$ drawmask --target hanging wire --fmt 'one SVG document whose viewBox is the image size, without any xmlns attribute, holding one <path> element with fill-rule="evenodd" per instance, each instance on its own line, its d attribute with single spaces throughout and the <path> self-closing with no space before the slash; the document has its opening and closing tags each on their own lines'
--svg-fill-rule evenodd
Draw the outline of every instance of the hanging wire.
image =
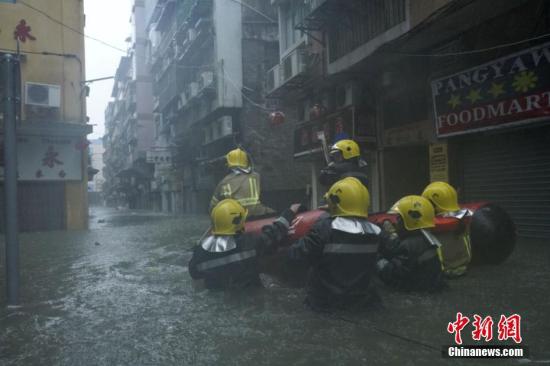
<svg viewBox="0 0 550 366">
<path fill-rule="evenodd" d="M 518 41 L 507 43 L 481 49 L 470 50 L 455 52 L 436 54 L 407 53 L 386 51 L 388 53 L 392 53 L 401 55 L 405 56 L 418 57 L 436 57 L 457 56 L 473 54 L 481 53 L 495 50 L 510 47 L 521 44 L 545 38 L 550 37 L 550 33 L 546 33 L 538 36 L 525 39 Z"/>
<path fill-rule="evenodd" d="M 233 81 L 228 75 L 224 73 L 223 78 L 223 79 L 228 81 L 230 85 L 232 85 L 236 90 L 240 92 L 244 99 L 246 100 L 252 105 L 264 111 L 268 112 L 272 112 L 274 111 L 264 106 L 259 104 L 254 101 L 249 97 L 242 91 L 242 87 L 239 87 L 236 82 Z"/>
<path fill-rule="evenodd" d="M 66 28 L 86 38 L 93 40 L 118 51 L 125 53 L 127 53 L 127 51 L 106 42 L 98 38 L 93 37 L 87 35 L 79 30 L 74 28 L 51 16 L 45 12 L 29 4 L 22 0 L 18 0 L 18 4 L 19 3 L 35 11 L 36 12 L 41 14 L 46 17 L 53 22 L 58 24 L 65 28 Z"/>
</svg>

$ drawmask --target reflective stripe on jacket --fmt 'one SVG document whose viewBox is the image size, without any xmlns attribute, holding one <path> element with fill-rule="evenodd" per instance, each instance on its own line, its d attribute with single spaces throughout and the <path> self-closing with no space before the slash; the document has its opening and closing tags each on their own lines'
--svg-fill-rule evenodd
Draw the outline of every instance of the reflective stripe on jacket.
<svg viewBox="0 0 550 366">
<path fill-rule="evenodd" d="M 350 219 L 325 217 L 320 219 L 306 236 L 293 245 L 290 250 L 291 257 L 296 259 L 306 258 L 311 265 L 311 269 L 308 280 L 308 302 L 323 307 L 352 298 L 363 297 L 367 295 L 370 281 L 374 270 L 379 242 L 380 229 L 364 219 Z M 333 226 L 334 220 L 351 220 L 347 224 L 343 222 Z M 357 222 L 361 222 L 363 229 L 357 230 Z"/>
<path fill-rule="evenodd" d="M 231 198 L 237 200 L 241 205 L 249 210 L 249 217 L 263 215 L 275 212 L 274 211 L 262 205 L 260 201 L 261 188 L 260 183 L 260 175 L 253 171 L 247 173 L 239 170 L 234 170 L 220 181 L 213 194 L 210 204 L 210 212 L 218 202 L 224 199 Z"/>
</svg>

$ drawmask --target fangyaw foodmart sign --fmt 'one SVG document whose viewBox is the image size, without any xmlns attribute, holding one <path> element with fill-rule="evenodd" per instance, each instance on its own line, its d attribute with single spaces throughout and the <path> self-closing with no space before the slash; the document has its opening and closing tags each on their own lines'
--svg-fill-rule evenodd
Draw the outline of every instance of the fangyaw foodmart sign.
<svg viewBox="0 0 550 366">
<path fill-rule="evenodd" d="M 468 133 L 476 131 L 533 122 L 550 118 L 550 42 L 522 51 L 455 74 L 434 80 L 431 82 L 436 124 L 436 130 L 439 137 Z"/>
</svg>

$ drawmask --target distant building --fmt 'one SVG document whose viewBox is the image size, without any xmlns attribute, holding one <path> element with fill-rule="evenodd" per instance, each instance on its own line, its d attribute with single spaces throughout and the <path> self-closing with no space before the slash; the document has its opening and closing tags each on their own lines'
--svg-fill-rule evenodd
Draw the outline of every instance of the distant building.
<svg viewBox="0 0 550 366">
<path fill-rule="evenodd" d="M 103 156 L 105 150 L 103 146 L 103 142 L 101 139 L 91 140 L 91 143 L 89 147 L 90 153 L 91 167 L 98 170 L 97 174 L 95 174 L 91 182 L 91 187 L 89 186 L 93 192 L 102 192 L 104 182 L 105 182 L 103 171 L 104 167 Z"/>
<path fill-rule="evenodd" d="M 47 230 L 86 229 L 88 224 L 87 181 L 87 136 L 91 131 L 91 126 L 86 124 L 85 92 L 83 88 L 84 72 L 84 17 L 82 1 L 26 0 L 27 3 L 41 12 L 19 3 L 0 2 L 0 53 L 16 53 L 18 38 L 21 51 L 21 113 L 18 125 L 18 181 L 19 225 L 20 230 Z M 3 171 L 0 166 L 0 190 L 1 192 Z M 0 78 L 0 86 L 4 85 L 3 74 Z M 61 22 L 67 27 L 62 27 L 53 19 Z M 0 134 L 0 147 L 4 139 Z M 5 195 L 0 192 L 0 202 Z M 3 117 L 0 113 L 0 126 Z"/>
<path fill-rule="evenodd" d="M 130 47 L 127 56 L 122 57 L 115 75 L 115 79 L 112 95 L 113 100 L 106 109 L 105 114 L 106 131 L 103 141 L 105 148 L 104 160 L 106 165 L 104 170 L 105 178 L 104 195 L 107 202 L 118 205 L 125 205 L 131 208 L 148 209 L 152 207 L 150 190 L 153 173 L 153 165 L 146 161 L 146 152 L 151 148 L 154 138 L 154 130 L 152 110 L 152 89 L 149 68 L 145 59 L 146 36 L 145 29 L 145 21 L 146 9 L 143 1 L 135 1 L 131 19 L 133 30 Z"/>
</svg>

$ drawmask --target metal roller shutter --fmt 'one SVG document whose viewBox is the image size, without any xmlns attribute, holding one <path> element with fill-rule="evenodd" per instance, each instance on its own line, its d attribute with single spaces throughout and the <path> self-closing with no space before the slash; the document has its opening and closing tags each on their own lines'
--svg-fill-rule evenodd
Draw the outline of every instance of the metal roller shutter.
<svg viewBox="0 0 550 366">
<path fill-rule="evenodd" d="M 519 236 L 538 238 L 550 238 L 550 126 L 539 128 L 517 130 L 509 133 L 479 136 L 466 140 L 462 146 L 463 168 L 463 185 L 461 194 L 463 202 L 486 200 L 499 204 L 511 215 L 517 227 Z"/>
<path fill-rule="evenodd" d="M 65 184 L 61 182 L 18 182 L 18 222 L 20 231 L 32 231 L 63 230 L 66 228 L 65 191 Z M 0 183 L 0 232 L 3 232 L 4 218 L 4 196 L 3 185 Z"/>
</svg>

